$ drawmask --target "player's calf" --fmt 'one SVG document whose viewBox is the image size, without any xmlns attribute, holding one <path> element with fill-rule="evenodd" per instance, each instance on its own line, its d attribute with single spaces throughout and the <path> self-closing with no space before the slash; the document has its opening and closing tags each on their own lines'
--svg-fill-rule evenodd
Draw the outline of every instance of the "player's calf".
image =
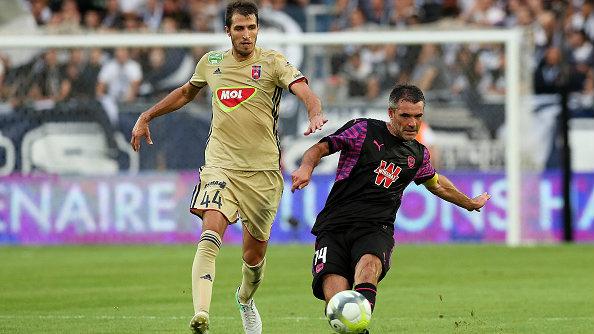
<svg viewBox="0 0 594 334">
<path fill-rule="evenodd" d="M 208 313 L 212 294 L 212 288 L 215 277 L 215 261 L 221 245 L 221 238 L 217 232 L 210 230 L 205 230 L 201 235 L 194 261 L 192 269 L 192 293 L 195 312 L 203 311 Z"/>
<path fill-rule="evenodd" d="M 261 262 L 255 265 L 250 265 L 244 261 L 242 268 L 242 283 L 238 291 L 238 298 L 240 302 L 244 303 L 248 303 L 255 293 L 261 282 L 264 276 L 265 269 L 266 265 L 266 258 L 263 258 Z"/>
</svg>

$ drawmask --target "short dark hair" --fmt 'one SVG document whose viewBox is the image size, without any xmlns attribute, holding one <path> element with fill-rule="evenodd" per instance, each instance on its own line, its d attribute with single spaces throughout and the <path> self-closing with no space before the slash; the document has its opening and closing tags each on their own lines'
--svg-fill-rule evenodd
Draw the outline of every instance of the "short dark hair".
<svg viewBox="0 0 594 334">
<path fill-rule="evenodd" d="M 408 84 L 397 84 L 393 89 L 390 94 L 389 99 L 389 108 L 395 110 L 397 109 L 398 102 L 402 100 L 412 103 L 417 103 L 421 101 L 425 104 L 425 98 L 423 93 L 420 88 L 414 85 Z"/>
<path fill-rule="evenodd" d="M 233 14 L 237 13 L 244 16 L 248 16 L 252 14 L 256 16 L 256 23 L 259 24 L 258 13 L 258 8 L 256 4 L 251 1 L 240 0 L 234 1 L 229 3 L 226 8 L 225 17 L 225 25 L 229 28 L 231 28 Z"/>
</svg>

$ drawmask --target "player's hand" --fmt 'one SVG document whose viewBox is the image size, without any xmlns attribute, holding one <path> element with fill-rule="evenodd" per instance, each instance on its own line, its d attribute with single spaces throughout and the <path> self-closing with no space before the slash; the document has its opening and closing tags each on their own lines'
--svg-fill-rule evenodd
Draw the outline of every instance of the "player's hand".
<svg viewBox="0 0 594 334">
<path fill-rule="evenodd" d="M 324 117 L 324 115 L 320 113 L 311 117 L 309 120 L 309 124 L 308 128 L 304 133 L 305 136 L 307 136 L 317 131 L 317 130 L 321 130 L 324 124 L 329 121 Z"/>
<path fill-rule="evenodd" d="M 305 166 L 301 166 L 291 174 L 292 179 L 292 183 L 291 192 L 295 192 L 295 190 L 300 190 L 302 189 L 309 184 L 311 177 L 312 171 L 314 171 L 310 168 L 304 167 Z"/>
<path fill-rule="evenodd" d="M 144 137 L 147 143 L 151 145 L 153 144 L 150 134 L 150 130 L 148 125 L 148 121 L 141 114 L 137 120 L 133 128 L 130 142 L 132 147 L 134 151 L 138 152 L 140 148 L 141 139 Z"/>
<path fill-rule="evenodd" d="M 467 208 L 468 211 L 479 211 L 480 213 L 480 210 L 492 196 L 487 193 L 486 192 L 476 197 L 471 200 L 471 207 Z"/>
</svg>

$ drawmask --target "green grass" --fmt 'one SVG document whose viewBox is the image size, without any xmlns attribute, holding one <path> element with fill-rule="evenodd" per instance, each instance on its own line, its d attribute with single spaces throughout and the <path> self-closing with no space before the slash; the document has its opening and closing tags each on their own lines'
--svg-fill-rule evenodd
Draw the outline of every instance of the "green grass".
<svg viewBox="0 0 594 334">
<path fill-rule="evenodd" d="M 403 245 L 396 248 L 392 270 L 380 285 L 377 304 L 371 327 L 372 334 L 383 333 L 594 333 L 594 249 L 592 245 L 556 246 L 512 249 L 500 246 L 462 245 L 438 246 L 419 246 Z M 194 246 L 145 246 L 50 247 L 0 247 L 0 333 L 187 333 L 187 325 L 192 314 L 190 286 L 190 268 L 194 253 Z M 257 304 L 264 321 L 264 333 L 331 333 L 323 317 L 323 304 L 312 296 L 310 289 L 311 246 L 284 246 L 272 245 L 269 249 L 267 270 L 264 282 L 256 296 Z M 241 333 L 241 321 L 233 300 L 234 290 L 240 281 L 241 269 L 240 247 L 224 246 L 217 262 L 217 273 L 211 310 L 211 333 Z"/>
</svg>

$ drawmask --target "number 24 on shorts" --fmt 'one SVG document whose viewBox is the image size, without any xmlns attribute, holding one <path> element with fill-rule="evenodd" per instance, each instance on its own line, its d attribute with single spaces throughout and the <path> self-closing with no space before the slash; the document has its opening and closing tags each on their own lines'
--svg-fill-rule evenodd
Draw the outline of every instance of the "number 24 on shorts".
<svg viewBox="0 0 594 334">
<path fill-rule="evenodd" d="M 206 206 L 204 207 L 208 208 L 210 203 L 218 204 L 217 205 L 220 210 L 222 206 L 221 196 L 220 195 L 220 191 L 218 190 L 217 189 L 212 198 L 212 201 L 209 197 L 209 193 L 205 192 L 200 204 Z"/>
</svg>

